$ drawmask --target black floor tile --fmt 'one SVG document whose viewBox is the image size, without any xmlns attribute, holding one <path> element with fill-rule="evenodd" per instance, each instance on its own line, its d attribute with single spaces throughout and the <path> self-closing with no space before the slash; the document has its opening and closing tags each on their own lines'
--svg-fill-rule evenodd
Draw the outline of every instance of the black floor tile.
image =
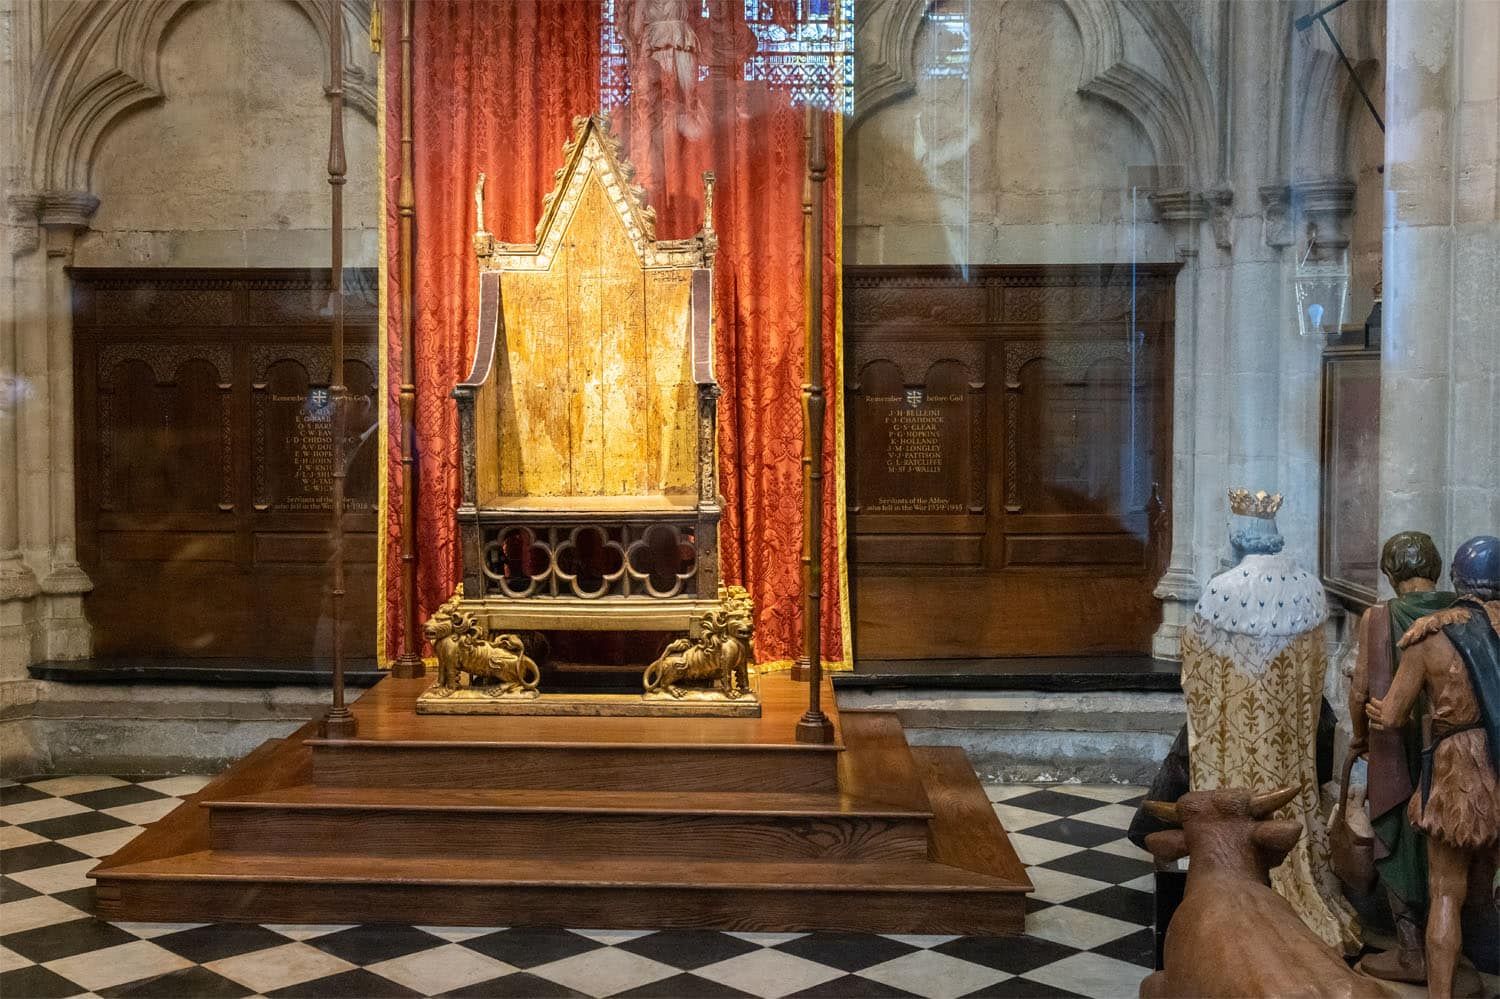
<svg viewBox="0 0 1500 999">
<path fill-rule="evenodd" d="M 123 827 L 132 824 L 99 811 L 87 811 L 69 815 L 23 824 L 23 828 L 51 840 L 59 840 Z"/>
<path fill-rule="evenodd" d="M 775 949 L 846 972 L 854 972 L 894 959 L 919 948 L 875 934 L 837 933 L 815 933 L 778 945 Z"/>
<path fill-rule="evenodd" d="M 1007 799 L 1002 804 L 1060 816 L 1068 816 L 1095 809 L 1107 803 L 1098 800 L 1047 788 L 1031 792 Z"/>
<path fill-rule="evenodd" d="M 132 942 L 138 938 L 108 923 L 80 913 L 81 918 L 11 934 L 6 934 L 0 941 L 6 947 L 39 964 L 58 959 Z"/>
<path fill-rule="evenodd" d="M 1086 848 L 1099 846 L 1123 838 L 1120 830 L 1091 822 L 1068 818 L 1062 818 L 1025 829 L 1024 833 L 1029 836 Z"/>
<path fill-rule="evenodd" d="M 37 896 L 41 893 L 23 884 L 8 877 L 0 876 L 0 903 L 4 903 Z M 3 927 L 0 927 L 0 932 L 3 932 Z"/>
<path fill-rule="evenodd" d="M 23 784 L 0 787 L 0 806 L 19 804 L 26 802 L 44 799 L 51 796 L 42 791 L 35 789 Z"/>
<path fill-rule="evenodd" d="M 69 800 L 94 809 L 104 809 L 171 797 L 138 784 L 127 784 L 78 794 L 64 796 Z"/>
<path fill-rule="evenodd" d="M 715 931 L 670 930 L 654 933 L 617 944 L 617 948 L 684 970 L 690 971 L 758 949 L 758 945 Z"/>
<path fill-rule="evenodd" d="M 233 999 L 254 994 L 250 990 L 231 980 L 201 967 L 191 967 L 159 976 L 103 990 L 99 994 L 107 999 L 120 999 L 124 997 L 149 997 L 156 999 Z"/>
<path fill-rule="evenodd" d="M 1147 968 L 1155 968 L 1155 938 L 1153 929 L 1148 925 L 1142 929 L 1092 949 L 1093 952 Z"/>
<path fill-rule="evenodd" d="M 517 999 L 586 999 L 585 994 L 574 991 L 558 983 L 526 973 L 515 973 L 455 990 L 442 994 L 451 999 Z"/>
<path fill-rule="evenodd" d="M 1039 866 L 1114 884 L 1127 882 L 1151 873 L 1152 868 L 1150 862 L 1139 859 L 1122 857 L 1096 850 L 1083 850 L 1045 863 Z"/>
<path fill-rule="evenodd" d="M 84 887 L 61 892 L 53 893 L 52 897 L 86 913 L 93 914 L 95 910 L 96 887 L 91 884 Z"/>
<path fill-rule="evenodd" d="M 1040 983 L 1021 978 L 1011 978 L 968 994 L 962 999 L 1078 999 L 1077 994 Z M 1134 996 L 1134 989 L 1122 992 L 1122 996 Z"/>
<path fill-rule="evenodd" d="M 39 966 L 34 965 L 0 974 L 0 996 L 19 999 L 53 999 L 59 997 L 80 995 L 88 991 L 60 975 Z"/>
<path fill-rule="evenodd" d="M 87 854 L 53 842 L 44 842 L 0 851 L 0 872 L 11 874 L 22 871 L 68 863 L 88 858 Z"/>
<path fill-rule="evenodd" d="M 460 942 L 463 946 L 522 969 L 538 966 L 605 946 L 582 936 L 560 929 L 535 929 L 519 928 L 505 930 Z"/>
<path fill-rule="evenodd" d="M 357 968 L 346 972 L 302 983 L 267 993 L 268 997 L 305 997 L 309 999 L 322 999 L 326 997 L 352 997 L 356 999 L 363 997 L 410 997 L 422 994 L 365 969 Z"/>
<path fill-rule="evenodd" d="M 937 946 L 933 950 L 952 957 L 1019 975 L 1078 953 L 1078 949 L 1038 938 L 1025 936 L 1008 937 L 961 937 Z"/>
<path fill-rule="evenodd" d="M 793 994 L 792 999 L 900 999 L 900 997 L 910 997 L 914 994 L 886 984 L 851 974 L 825 982 Z"/>
<path fill-rule="evenodd" d="M 1070 907 L 1122 920 L 1140 925 L 1149 925 L 1153 918 L 1153 896 L 1149 893 L 1116 885 L 1067 902 Z"/>
<path fill-rule="evenodd" d="M 749 994 L 720 983 L 691 974 L 684 973 L 621 992 L 612 994 L 612 999 L 687 999 L 745 999 Z"/>
<path fill-rule="evenodd" d="M 306 940 L 308 945 L 357 965 L 368 965 L 445 945 L 448 941 L 410 926 L 386 925 L 362 925 Z"/>
<path fill-rule="evenodd" d="M 196 963 L 201 964 L 283 945 L 289 942 L 287 937 L 257 925 L 247 924 L 209 924 L 151 938 L 153 943 Z"/>
</svg>

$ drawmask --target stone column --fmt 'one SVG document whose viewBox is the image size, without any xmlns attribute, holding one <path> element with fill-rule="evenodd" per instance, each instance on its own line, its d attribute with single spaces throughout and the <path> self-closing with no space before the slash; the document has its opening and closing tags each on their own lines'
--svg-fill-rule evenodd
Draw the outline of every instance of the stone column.
<svg viewBox="0 0 1500 999">
<path fill-rule="evenodd" d="M 20 259 L 38 250 L 40 233 L 37 223 L 41 200 L 38 196 L 14 195 L 7 198 L 3 246 L 0 253 L 5 268 L 0 280 L 0 404 L 0 681 L 21 676 L 31 657 L 34 598 L 39 591 L 38 578 L 23 556 L 20 513 L 21 505 L 19 447 L 20 411 L 31 387 L 21 372 L 18 350 L 23 314 L 16 270 Z"/>
<path fill-rule="evenodd" d="M 1196 457 L 1198 346 L 1201 327 L 1198 297 L 1200 288 L 1200 232 L 1208 214 L 1204 199 L 1184 190 L 1156 194 L 1150 199 L 1158 217 L 1172 225 L 1177 238 L 1177 255 L 1184 264 L 1176 279 L 1174 313 L 1173 455 L 1170 497 L 1172 524 L 1171 554 L 1168 566 L 1152 593 L 1162 604 L 1162 621 L 1152 639 L 1152 655 L 1158 658 L 1179 660 L 1181 630 L 1189 622 L 1201 590 L 1195 568 Z"/>
<path fill-rule="evenodd" d="M 82 597 L 93 587 L 77 560 L 76 498 L 74 444 L 72 289 L 66 269 L 71 263 L 75 237 L 86 228 L 99 200 L 85 191 L 46 194 L 41 207 L 40 222 L 46 233 L 45 296 L 46 390 L 49 511 L 48 522 L 49 551 L 47 568 L 39 583 L 46 600 L 42 632 L 42 654 L 48 659 L 86 658 L 90 653 L 91 633 L 82 609 Z"/>
<path fill-rule="evenodd" d="M 1426 530 L 1447 557 L 1464 537 L 1500 528 L 1500 387 L 1500 295 L 1500 223 L 1496 184 L 1500 75 L 1494 55 L 1500 42 L 1500 5 L 1486 0 L 1390 0 L 1387 17 L 1384 285 L 1379 523 L 1382 538 L 1400 530 Z"/>
</svg>

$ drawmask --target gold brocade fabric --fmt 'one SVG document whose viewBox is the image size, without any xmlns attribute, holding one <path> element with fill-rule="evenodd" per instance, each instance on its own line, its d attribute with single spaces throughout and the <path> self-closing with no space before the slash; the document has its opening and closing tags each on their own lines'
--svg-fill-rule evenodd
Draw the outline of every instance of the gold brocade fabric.
<svg viewBox="0 0 1500 999">
<path fill-rule="evenodd" d="M 1182 681 L 1189 721 L 1190 780 L 1194 791 L 1234 787 L 1264 792 L 1290 786 L 1301 788 L 1298 796 L 1275 817 L 1300 821 L 1305 831 L 1283 864 L 1271 872 L 1272 885 L 1312 930 L 1334 947 L 1351 955 L 1361 947 L 1358 923 L 1331 870 L 1326 830 L 1319 813 L 1315 753 L 1316 728 L 1327 663 L 1326 649 L 1319 629 L 1295 635 L 1258 637 L 1221 631 L 1197 616 L 1182 636 Z"/>
</svg>

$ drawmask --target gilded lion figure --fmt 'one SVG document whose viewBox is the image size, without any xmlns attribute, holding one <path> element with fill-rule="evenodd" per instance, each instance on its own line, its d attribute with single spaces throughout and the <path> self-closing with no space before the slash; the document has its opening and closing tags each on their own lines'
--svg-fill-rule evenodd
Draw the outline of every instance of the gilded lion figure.
<svg viewBox="0 0 1500 999">
<path fill-rule="evenodd" d="M 753 660 L 753 613 L 748 593 L 742 586 L 720 588 L 720 607 L 701 615 L 697 638 L 680 638 L 670 643 L 659 657 L 643 673 L 643 687 L 647 695 L 664 693 L 680 700 L 692 689 L 715 691 L 727 699 L 737 699 L 750 693 L 749 668 Z"/>
<path fill-rule="evenodd" d="M 424 625 L 424 635 L 433 646 L 438 662 L 437 680 L 428 693 L 440 697 L 450 697 L 462 687 L 461 674 L 468 674 L 471 689 L 492 688 L 486 691 L 496 696 L 523 694 L 536 695 L 540 680 L 540 668 L 526 653 L 521 639 L 513 634 L 501 634 L 492 641 L 486 638 L 474 615 L 458 609 L 464 594 L 461 584 L 452 598 L 439 607 Z"/>
</svg>

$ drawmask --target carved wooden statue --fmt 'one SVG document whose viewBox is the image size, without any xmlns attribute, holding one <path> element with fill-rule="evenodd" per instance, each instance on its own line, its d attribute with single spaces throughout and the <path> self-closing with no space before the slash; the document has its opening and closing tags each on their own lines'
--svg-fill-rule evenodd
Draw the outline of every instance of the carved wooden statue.
<svg viewBox="0 0 1500 999">
<path fill-rule="evenodd" d="M 1365 710 L 1372 724 L 1386 730 L 1406 723 L 1422 694 L 1431 706 L 1429 739 L 1422 755 L 1422 767 L 1406 810 L 1411 823 L 1426 836 L 1429 902 L 1425 937 L 1428 995 L 1440 999 L 1453 995 L 1461 941 L 1460 911 L 1469 888 L 1470 872 L 1482 858 L 1493 858 L 1500 839 L 1500 538 L 1479 535 L 1458 547 L 1449 573 L 1459 597 L 1453 606 L 1419 619 L 1400 640 L 1401 659 L 1387 696 L 1370 700 Z"/>
<path fill-rule="evenodd" d="M 1239 788 L 1188 792 L 1175 803 L 1148 801 L 1144 805 L 1154 817 L 1183 827 L 1150 834 L 1145 842 L 1159 863 L 1190 857 L 1185 896 L 1173 916 L 1164 941 L 1164 969 L 1144 979 L 1139 989 L 1142 999 L 1174 999 L 1181 996 L 1268 997 L 1299 996 L 1342 997 L 1394 997 L 1381 983 L 1350 970 L 1337 951 L 1310 929 L 1287 901 L 1270 887 L 1269 870 L 1282 863 L 1304 832 L 1302 821 L 1271 817 L 1297 799 L 1299 788 L 1292 787 L 1256 794 Z"/>
<path fill-rule="evenodd" d="M 717 480 L 717 383 L 713 372 L 712 271 L 717 239 L 712 227 L 713 174 L 705 174 L 703 226 L 689 239 L 657 240 L 653 216 L 603 117 L 578 118 L 531 244 L 501 243 L 484 229 L 482 176 L 476 194 L 476 251 L 480 259 L 479 327 L 473 369 L 454 391 L 459 417 L 462 492 L 456 514 L 462 561 L 462 586 L 456 609 L 473 617 L 477 631 L 505 649 L 505 636 L 528 632 L 659 632 L 685 636 L 654 669 L 648 688 L 668 693 L 707 678 L 713 661 L 737 672 L 732 680 L 708 685 L 720 700 L 755 704 L 746 682 L 751 614 L 746 594 L 721 595 L 718 535 L 721 505 Z M 737 663 L 727 644 L 742 641 L 747 662 Z M 575 703 L 559 713 L 590 713 Z M 738 633 L 733 639 L 709 635 L 725 629 Z"/>
</svg>

